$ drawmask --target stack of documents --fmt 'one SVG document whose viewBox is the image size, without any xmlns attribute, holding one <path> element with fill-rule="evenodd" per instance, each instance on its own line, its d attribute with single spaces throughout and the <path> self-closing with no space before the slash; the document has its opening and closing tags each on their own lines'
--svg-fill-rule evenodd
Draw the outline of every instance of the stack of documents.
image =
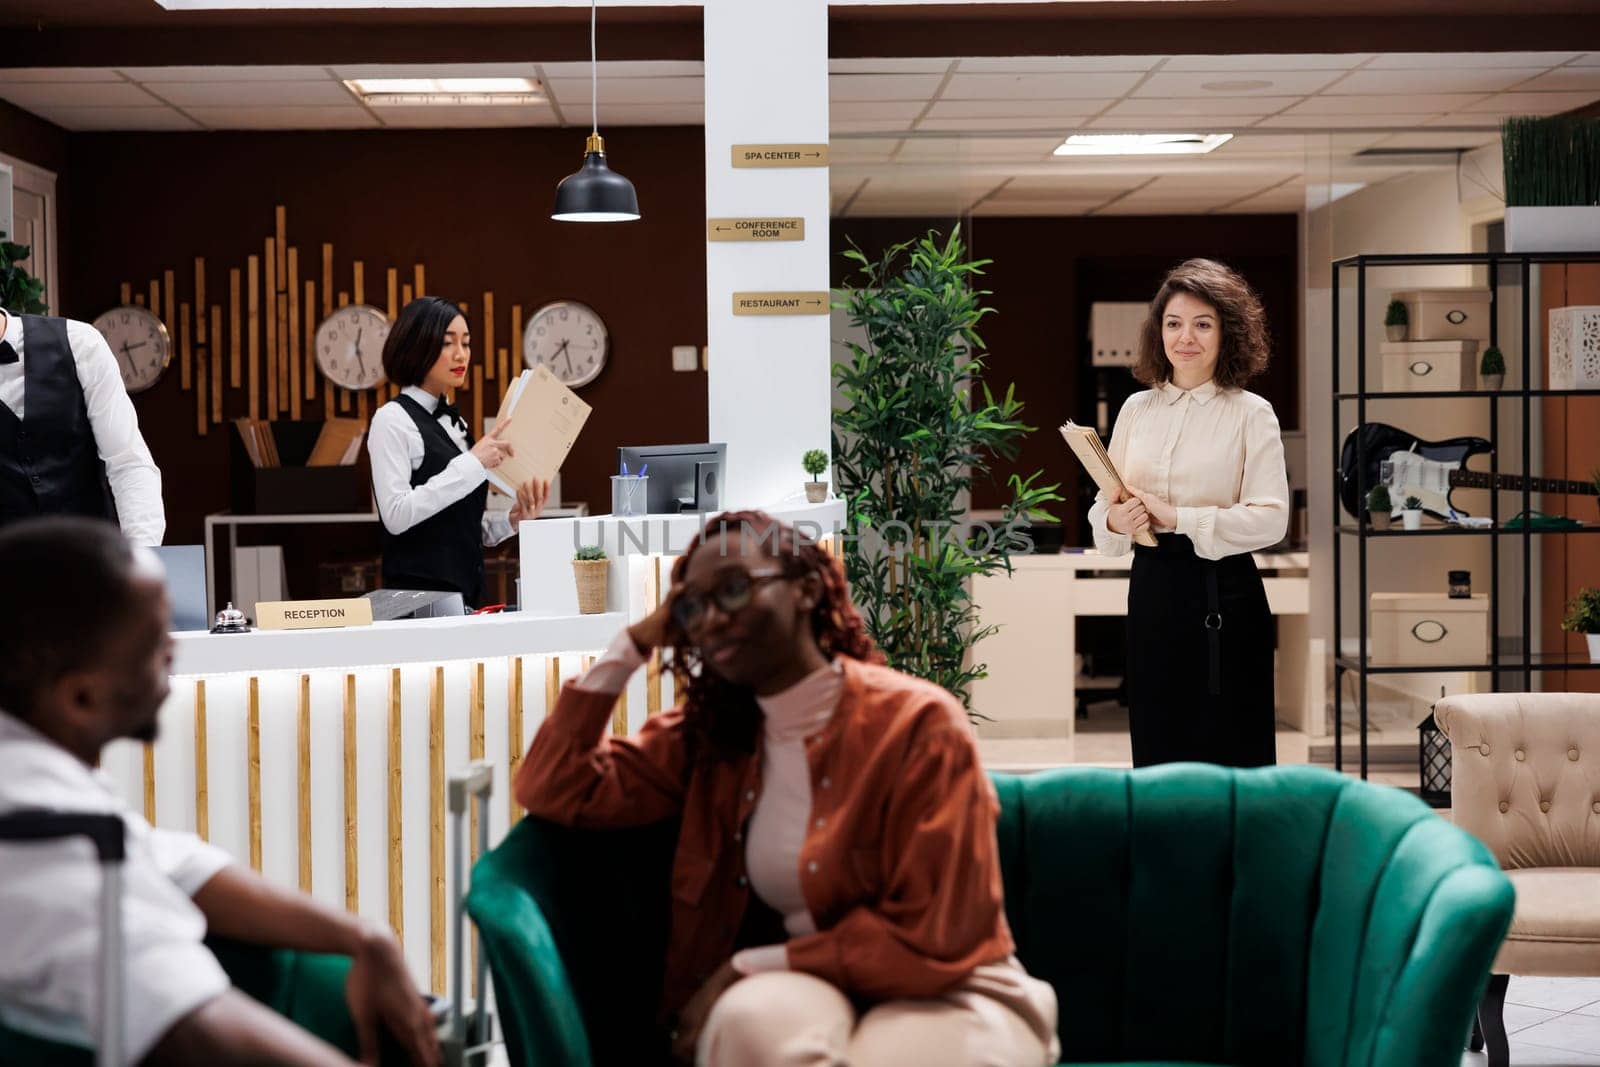
<svg viewBox="0 0 1600 1067">
<path fill-rule="evenodd" d="M 540 365 L 523 372 L 508 389 L 494 423 L 499 440 L 511 444 L 514 452 L 488 473 L 488 480 L 500 491 L 514 497 L 518 486 L 533 479 L 546 480 L 554 477 L 572 448 L 592 409 L 545 367 Z"/>
<path fill-rule="evenodd" d="M 1070 420 L 1059 428 L 1067 444 L 1100 490 L 1112 498 L 1120 491 L 1124 499 L 1128 497 L 1127 489 L 1094 428 L 1079 425 Z M 1134 538 L 1137 543 L 1150 547 L 1157 545 L 1153 535 L 1147 528 Z"/>
</svg>

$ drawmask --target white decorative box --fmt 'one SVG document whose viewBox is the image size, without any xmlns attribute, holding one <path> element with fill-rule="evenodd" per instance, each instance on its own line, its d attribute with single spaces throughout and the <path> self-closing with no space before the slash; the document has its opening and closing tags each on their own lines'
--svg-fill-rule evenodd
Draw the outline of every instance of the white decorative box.
<svg viewBox="0 0 1600 1067">
<path fill-rule="evenodd" d="M 1469 598 L 1451 598 L 1444 594 L 1414 593 L 1372 593 L 1371 598 L 1370 658 L 1374 664 L 1400 665 L 1469 665 L 1487 662 L 1489 651 L 1488 597 L 1478 593 Z"/>
<path fill-rule="evenodd" d="M 1393 292 L 1392 297 L 1406 305 L 1408 316 L 1407 339 L 1413 341 L 1442 340 L 1480 340 L 1487 344 L 1490 334 L 1489 324 L 1491 293 L 1487 287 L 1442 287 Z"/>
<path fill-rule="evenodd" d="M 1471 340 L 1385 342 L 1380 345 L 1382 365 L 1382 389 L 1386 392 L 1472 391 L 1477 388 L 1478 342 Z"/>
<path fill-rule="evenodd" d="M 1548 387 L 1552 389 L 1600 389 L 1600 306 L 1589 305 L 1554 308 L 1549 311 L 1549 356 Z"/>
</svg>

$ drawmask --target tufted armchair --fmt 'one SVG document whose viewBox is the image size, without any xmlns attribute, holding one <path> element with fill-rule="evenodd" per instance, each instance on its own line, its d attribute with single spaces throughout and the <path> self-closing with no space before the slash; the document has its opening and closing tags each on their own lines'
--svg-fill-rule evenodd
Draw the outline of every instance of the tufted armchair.
<svg viewBox="0 0 1600 1067">
<path fill-rule="evenodd" d="M 1505 1067 L 1510 1058 L 1501 1013 L 1510 976 L 1600 976 L 1600 694 L 1560 693 L 1454 695 L 1435 705 L 1435 721 L 1452 742 L 1452 812 L 1455 823 L 1487 844 L 1511 880 L 1517 894 L 1513 923 L 1492 967 L 1493 973 L 1477 1018 L 1491 1067 Z"/>
</svg>

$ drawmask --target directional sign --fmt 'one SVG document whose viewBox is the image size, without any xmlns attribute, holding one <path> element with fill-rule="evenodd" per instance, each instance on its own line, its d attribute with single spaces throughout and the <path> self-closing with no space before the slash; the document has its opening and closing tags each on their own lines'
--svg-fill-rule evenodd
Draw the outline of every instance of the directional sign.
<svg viewBox="0 0 1600 1067">
<path fill-rule="evenodd" d="M 707 237 L 708 241 L 767 242 L 802 241 L 805 234 L 805 222 L 803 217 L 786 218 L 714 218 L 707 221 Z"/>
<path fill-rule="evenodd" d="M 732 146 L 732 165 L 736 168 L 766 168 L 825 167 L 829 165 L 829 144 L 753 144 Z"/>
<path fill-rule="evenodd" d="M 732 313 L 737 316 L 752 315 L 823 315 L 829 312 L 830 297 L 828 291 L 799 291 L 795 292 L 734 292 Z"/>
</svg>

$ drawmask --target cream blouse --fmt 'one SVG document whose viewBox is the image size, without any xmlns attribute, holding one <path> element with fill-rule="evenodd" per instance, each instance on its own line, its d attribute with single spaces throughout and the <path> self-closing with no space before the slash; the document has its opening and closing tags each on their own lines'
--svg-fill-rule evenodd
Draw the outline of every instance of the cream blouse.
<svg viewBox="0 0 1600 1067">
<path fill-rule="evenodd" d="M 1129 397 L 1117 417 L 1108 452 L 1127 485 L 1162 497 L 1177 509 L 1177 533 L 1189 536 L 1199 558 L 1212 559 L 1260 550 L 1282 541 L 1287 531 L 1289 491 L 1279 423 L 1268 400 L 1241 389 L 1220 389 L 1211 381 L 1186 392 L 1169 382 Z M 1089 513 L 1096 548 L 1105 555 L 1126 555 L 1132 550 L 1132 538 L 1112 532 L 1107 525 L 1109 499 L 1100 491 Z"/>
</svg>

